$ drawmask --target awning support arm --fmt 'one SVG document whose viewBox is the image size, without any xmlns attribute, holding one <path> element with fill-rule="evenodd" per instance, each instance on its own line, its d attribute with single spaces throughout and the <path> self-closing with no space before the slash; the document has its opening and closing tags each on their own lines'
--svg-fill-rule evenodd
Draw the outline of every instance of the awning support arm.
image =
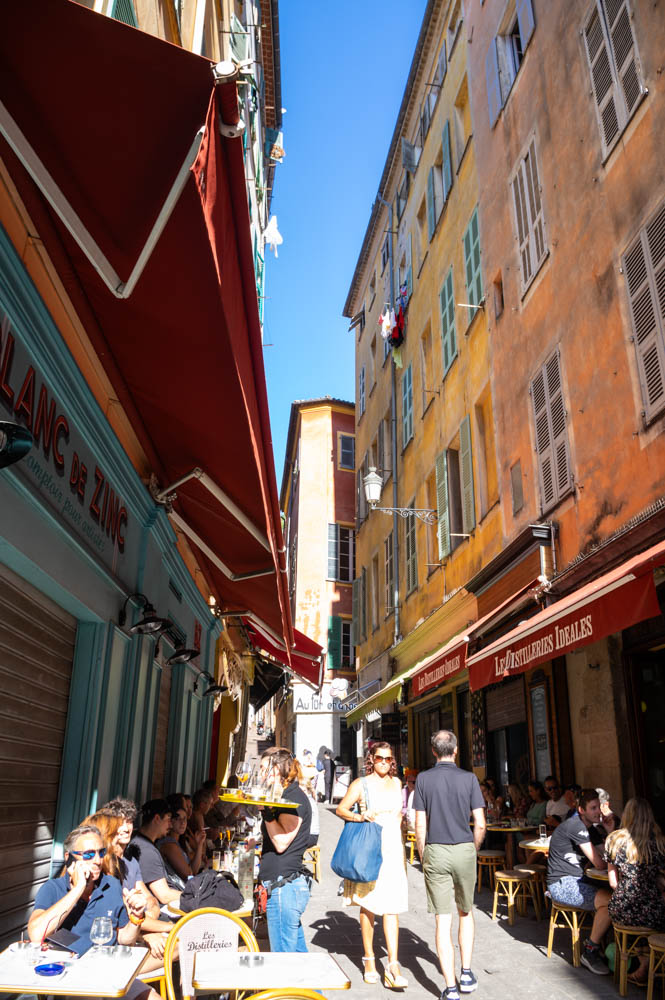
<svg viewBox="0 0 665 1000">
<path fill-rule="evenodd" d="M 192 539 L 201 550 L 226 577 L 233 582 L 237 582 L 275 574 L 274 566 L 268 569 L 241 574 L 234 573 L 207 544 L 190 525 L 175 512 L 171 512 L 170 516 L 173 521 L 188 537 Z"/>
<path fill-rule="evenodd" d="M 198 153 L 204 131 L 203 127 L 198 131 L 159 213 L 143 248 L 127 281 L 123 282 L 103 252 L 10 114 L 4 104 L 0 100 L 0 131 L 40 190 L 113 295 L 122 300 L 130 297 L 155 247 L 190 176 L 190 169 Z"/>
</svg>

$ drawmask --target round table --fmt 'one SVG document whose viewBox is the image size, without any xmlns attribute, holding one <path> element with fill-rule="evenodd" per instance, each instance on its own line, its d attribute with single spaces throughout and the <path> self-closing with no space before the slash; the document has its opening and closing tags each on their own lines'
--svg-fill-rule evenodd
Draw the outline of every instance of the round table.
<svg viewBox="0 0 665 1000">
<path fill-rule="evenodd" d="M 501 833 L 506 835 L 506 864 L 507 868 L 512 869 L 514 865 L 514 841 L 513 834 L 518 833 L 524 833 L 530 830 L 537 829 L 537 827 L 517 824 L 503 825 L 499 823 L 495 824 L 487 824 L 487 832 Z"/>
<path fill-rule="evenodd" d="M 525 839 L 519 842 L 519 846 L 525 850 L 538 852 L 548 854 L 549 850 L 549 843 L 550 839 L 549 837 L 544 840 L 537 839 L 535 840 L 531 840 Z"/>
<path fill-rule="evenodd" d="M 590 878 L 594 879 L 609 882 L 609 874 L 607 870 L 600 870 L 594 867 L 590 867 L 585 870 L 585 875 Z"/>
</svg>

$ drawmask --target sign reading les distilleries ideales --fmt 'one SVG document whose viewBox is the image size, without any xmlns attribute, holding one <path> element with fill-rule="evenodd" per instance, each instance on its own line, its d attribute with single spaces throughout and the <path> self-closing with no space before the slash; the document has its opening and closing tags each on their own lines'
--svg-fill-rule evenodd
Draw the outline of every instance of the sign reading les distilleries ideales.
<svg viewBox="0 0 665 1000">
<path fill-rule="evenodd" d="M 429 690 L 443 683 L 465 667 L 467 642 L 463 641 L 457 645 L 434 659 L 431 663 L 415 674 L 412 680 L 412 697 L 417 697 Z"/>
<path fill-rule="evenodd" d="M 84 541 L 114 572 L 118 570 L 119 559 L 125 552 L 129 531 L 129 513 L 118 491 L 109 480 L 105 470 L 69 416 L 67 409 L 55 395 L 7 316 L 0 305 L 0 419 L 16 421 L 30 429 L 34 439 L 33 448 L 15 469 L 18 474 L 30 483 L 35 491 Z"/>
<path fill-rule="evenodd" d="M 647 572 L 637 577 L 628 577 L 616 582 L 609 588 L 567 610 L 556 611 L 556 606 L 552 606 L 546 619 L 539 624 L 540 615 L 536 616 L 531 626 L 521 629 L 513 635 L 509 634 L 469 660 L 470 688 L 475 690 L 526 670 L 556 657 L 565 655 L 643 620 L 661 614 L 651 572 Z"/>
</svg>

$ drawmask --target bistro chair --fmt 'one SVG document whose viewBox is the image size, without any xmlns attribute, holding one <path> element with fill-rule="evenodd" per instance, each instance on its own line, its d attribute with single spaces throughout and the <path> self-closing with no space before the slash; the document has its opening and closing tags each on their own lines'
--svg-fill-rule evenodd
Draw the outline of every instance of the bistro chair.
<svg viewBox="0 0 665 1000">
<path fill-rule="evenodd" d="M 650 936 L 656 936 L 652 928 L 613 924 L 615 942 L 614 982 L 619 985 L 620 996 L 625 997 L 627 993 L 627 984 L 628 968 L 632 957 L 636 956 L 641 942 L 649 939 Z"/>
<path fill-rule="evenodd" d="M 478 853 L 478 864 L 477 887 L 479 892 L 482 888 L 483 870 L 487 873 L 489 886 L 492 891 L 495 887 L 495 873 L 504 866 L 506 858 L 505 851 L 501 850 L 481 849 Z"/>
<path fill-rule="evenodd" d="M 139 973 L 136 978 L 143 983 L 153 985 L 155 989 L 160 993 L 161 1000 L 167 1000 L 166 973 L 164 967 L 143 973 Z"/>
<path fill-rule="evenodd" d="M 578 907 L 557 903 L 552 899 L 548 940 L 547 957 L 551 958 L 555 929 L 566 926 L 571 930 L 573 959 L 573 967 L 580 967 L 581 961 L 581 953 L 580 934 L 583 928 L 588 925 L 588 921 L 593 917 L 593 912 Z"/>
<path fill-rule="evenodd" d="M 164 955 L 164 966 L 167 1000 L 176 1000 L 172 969 L 175 949 L 179 943 L 179 955 L 181 986 L 181 1000 L 188 1000 L 193 997 L 192 975 L 193 971 L 193 959 L 197 949 L 196 946 L 204 932 L 208 935 L 212 934 L 219 942 L 223 942 L 227 949 L 237 949 L 239 937 L 250 952 L 260 951 L 256 937 L 244 921 L 229 911 L 211 907 L 196 910 L 180 918 L 171 930 L 167 939 Z"/>
<path fill-rule="evenodd" d="M 303 862 L 310 870 L 316 882 L 320 882 L 320 846 L 317 844 L 306 849 L 303 855 Z"/>
<path fill-rule="evenodd" d="M 505 897 L 507 901 L 509 926 L 514 925 L 515 909 L 522 915 L 526 915 L 526 907 L 529 897 L 533 903 L 536 917 L 540 921 L 540 907 L 535 876 L 528 872 L 522 872 L 511 869 L 506 871 L 500 870 L 495 871 L 495 883 L 492 920 L 496 919 L 499 897 Z"/>
<path fill-rule="evenodd" d="M 516 871 L 522 871 L 533 874 L 537 885 L 541 901 L 546 909 L 549 898 L 545 893 L 546 885 L 546 875 L 547 869 L 545 865 L 535 864 L 519 864 L 514 866 Z"/>
<path fill-rule="evenodd" d="M 657 977 L 661 979 L 662 992 L 665 996 L 665 934 L 655 934 L 648 937 L 649 951 L 649 960 L 647 994 L 647 1000 L 653 1000 L 654 979 Z"/>
<path fill-rule="evenodd" d="M 310 989 L 302 988 L 288 989 L 275 988 L 248 995 L 244 1000 L 321 1000 L 322 993 Z"/>
<path fill-rule="evenodd" d="M 409 852 L 409 862 L 412 866 L 414 862 L 416 844 L 415 831 L 410 830 L 405 833 L 405 847 Z"/>
</svg>

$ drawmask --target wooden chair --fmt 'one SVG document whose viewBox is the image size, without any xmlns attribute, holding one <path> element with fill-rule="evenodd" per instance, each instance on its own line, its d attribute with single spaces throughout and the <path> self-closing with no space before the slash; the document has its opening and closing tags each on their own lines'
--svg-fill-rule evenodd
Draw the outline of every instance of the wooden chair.
<svg viewBox="0 0 665 1000">
<path fill-rule="evenodd" d="M 514 924 L 516 904 L 518 910 L 522 915 L 526 915 L 526 907 L 529 897 L 533 903 L 537 920 L 540 920 L 540 905 L 535 877 L 533 874 L 510 869 L 505 871 L 499 870 L 494 872 L 495 884 L 492 920 L 496 919 L 499 896 L 505 897 L 507 901 L 509 923 L 510 927 Z"/>
<path fill-rule="evenodd" d="M 653 995 L 654 981 L 656 977 L 661 978 L 663 995 L 665 995 L 665 934 L 655 934 L 648 937 L 649 951 L 649 961 L 647 995 L 647 1000 L 653 1000 Z"/>
<path fill-rule="evenodd" d="M 573 967 L 580 967 L 581 954 L 580 932 L 593 917 L 594 911 L 585 910 L 581 908 L 559 903 L 552 900 L 548 940 L 547 957 L 551 958 L 555 929 L 566 926 L 571 930 L 573 959 Z"/>
<path fill-rule="evenodd" d="M 547 869 L 545 865 L 537 864 L 519 864 L 514 866 L 514 870 L 518 871 L 522 871 L 533 874 L 537 885 L 540 900 L 545 909 L 549 898 L 545 895 L 546 887 L 546 877 Z"/>
<path fill-rule="evenodd" d="M 416 843 L 415 832 L 411 830 L 408 830 L 405 835 L 405 849 L 409 851 L 409 863 L 413 865 L 415 855 Z"/>
<path fill-rule="evenodd" d="M 495 888 L 495 873 L 505 865 L 505 851 L 499 850 L 479 850 L 478 857 L 478 866 L 477 887 L 479 891 L 482 889 L 482 883 L 483 871 L 487 872 L 490 890 Z"/>
<path fill-rule="evenodd" d="M 320 846 L 317 844 L 306 849 L 303 855 L 303 862 L 311 871 L 315 881 L 320 882 Z"/>
<path fill-rule="evenodd" d="M 628 969 L 631 957 L 636 956 L 641 940 L 647 940 L 651 936 L 655 936 L 653 928 L 643 927 L 632 927 L 627 925 L 613 924 L 615 944 L 614 982 L 619 984 L 619 990 L 620 996 L 625 997 L 627 993 L 627 983 Z"/>
<path fill-rule="evenodd" d="M 196 952 L 196 940 L 202 933 L 211 934 L 227 944 L 228 948 L 238 947 L 239 937 L 250 952 L 260 951 L 256 937 L 244 921 L 228 911 L 210 907 L 193 911 L 179 919 L 169 933 L 166 943 L 164 955 L 164 966 L 167 1000 L 176 1000 L 172 969 L 176 945 L 181 942 L 183 946 L 179 948 L 179 956 L 182 1000 L 188 1000 L 193 997 L 192 977 L 193 967 L 193 958 Z"/>
</svg>

